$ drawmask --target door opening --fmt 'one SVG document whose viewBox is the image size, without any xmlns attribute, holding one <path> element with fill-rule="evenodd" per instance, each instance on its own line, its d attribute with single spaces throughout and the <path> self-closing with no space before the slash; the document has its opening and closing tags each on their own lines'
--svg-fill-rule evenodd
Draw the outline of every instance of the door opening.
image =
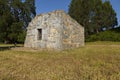
<svg viewBox="0 0 120 80">
<path fill-rule="evenodd" d="M 42 29 L 38 29 L 38 40 L 42 40 Z"/>
</svg>

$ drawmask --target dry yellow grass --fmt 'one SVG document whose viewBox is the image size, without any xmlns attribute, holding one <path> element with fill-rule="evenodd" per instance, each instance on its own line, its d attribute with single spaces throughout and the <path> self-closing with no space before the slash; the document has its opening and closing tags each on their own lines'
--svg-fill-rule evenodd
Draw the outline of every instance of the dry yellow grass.
<svg viewBox="0 0 120 80">
<path fill-rule="evenodd" d="M 61 51 L 62 52 L 52 51 L 47 51 L 31 50 L 27 49 L 29 50 L 14 49 L 12 50 L 0 51 L 0 80 L 120 80 L 120 45 L 119 45 L 116 43 L 110 42 L 109 44 L 105 44 L 101 42 L 99 45 L 96 45 L 96 43 L 86 43 L 88 44 L 84 47 L 79 48 L 77 49 Z"/>
</svg>

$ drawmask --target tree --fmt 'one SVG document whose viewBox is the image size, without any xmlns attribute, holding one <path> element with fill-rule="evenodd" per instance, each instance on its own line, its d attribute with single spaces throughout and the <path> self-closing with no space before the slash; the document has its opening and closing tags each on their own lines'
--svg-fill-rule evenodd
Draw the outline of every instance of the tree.
<svg viewBox="0 0 120 80">
<path fill-rule="evenodd" d="M 22 11 L 21 15 L 22 13 L 21 17 L 22 16 L 23 19 L 22 20 L 24 21 L 24 25 L 25 29 L 28 25 L 28 24 L 31 20 L 31 19 L 35 17 L 36 13 L 35 0 L 25 0 L 23 4 Z"/>
<path fill-rule="evenodd" d="M 90 35 L 91 34 L 95 33 L 99 33 L 104 28 L 108 29 L 115 26 L 116 24 L 117 26 L 117 21 L 116 14 L 109 1 L 107 0 L 104 2 L 101 1 L 103 0 L 72 0 L 69 7 L 69 12 L 68 12 L 70 16 L 76 20 L 78 20 L 76 21 L 85 27 L 85 33 L 86 37 Z"/>
<path fill-rule="evenodd" d="M 23 0 L 25 1 L 21 0 L 0 0 L 0 19 L 1 17 L 0 22 L 0 37 L 2 42 L 13 42 L 11 43 L 15 42 L 24 41 L 19 38 L 25 39 L 23 38 L 25 35 L 24 36 L 26 28 L 28 25 L 28 24 L 31 20 L 36 14 L 35 9 L 35 3 L 34 1 L 36 0 Z"/>
<path fill-rule="evenodd" d="M 89 23 L 89 15 L 91 10 L 91 6 L 90 8 L 92 2 L 89 0 L 72 0 L 70 5 L 69 8 L 69 12 L 68 12 L 71 17 L 73 18 L 79 23 L 85 27 L 85 31 L 87 35 L 88 34 L 88 30 L 89 31 L 87 27 L 88 27 Z"/>
<path fill-rule="evenodd" d="M 10 11 L 10 7 L 7 5 L 6 4 L 8 3 L 7 0 L 1 1 L 3 0 L 0 0 L 0 10 L 1 8 L 0 13 L 0 19 L 1 17 L 0 22 L 0 37 L 1 41 L 5 41 L 5 43 L 8 39 L 9 41 L 8 36 L 10 32 L 9 29 L 10 31 L 10 26 L 12 25 L 13 19 L 13 18 Z"/>
<path fill-rule="evenodd" d="M 106 27 L 104 28 L 109 29 L 114 28 L 114 26 L 118 25 L 116 14 L 116 13 L 112 7 L 112 5 L 111 5 L 109 0 L 107 2 L 106 0 L 103 4 L 103 18 L 104 16 L 103 23 L 103 27 Z"/>
<path fill-rule="evenodd" d="M 103 20 L 104 18 L 102 14 L 103 10 L 102 4 L 102 0 L 94 0 L 93 8 L 92 11 L 94 14 L 91 19 L 92 25 L 93 26 L 95 27 L 92 27 L 92 28 L 94 32 L 95 33 L 99 33 L 100 32 L 103 25 Z"/>
<path fill-rule="evenodd" d="M 20 0 L 13 0 L 11 4 L 13 5 L 11 5 L 13 9 L 12 11 L 13 15 L 17 21 L 23 21 L 24 23 L 24 27 L 25 29 L 28 25 L 28 24 L 31 20 L 31 19 L 35 17 L 36 13 L 35 8 L 36 10 L 35 5 L 35 0 L 24 0 L 24 2 L 23 2 Z"/>
</svg>

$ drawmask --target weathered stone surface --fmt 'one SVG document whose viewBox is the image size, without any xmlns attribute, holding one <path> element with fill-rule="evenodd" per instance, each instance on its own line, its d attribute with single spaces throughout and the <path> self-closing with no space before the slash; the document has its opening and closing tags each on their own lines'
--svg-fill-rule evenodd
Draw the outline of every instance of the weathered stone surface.
<svg viewBox="0 0 120 80">
<path fill-rule="evenodd" d="M 27 30 L 27 34 L 25 42 L 24 47 L 39 48 L 50 49 L 56 49 L 60 50 L 72 48 L 83 46 L 84 46 L 84 28 L 73 19 L 67 14 L 63 11 L 62 10 L 58 10 L 56 11 L 50 12 L 46 14 L 41 14 L 37 16 L 30 22 L 28 27 Z M 38 29 L 41 29 L 42 30 L 41 34 L 42 38 L 43 39 L 39 40 L 38 39 L 39 34 Z"/>
</svg>

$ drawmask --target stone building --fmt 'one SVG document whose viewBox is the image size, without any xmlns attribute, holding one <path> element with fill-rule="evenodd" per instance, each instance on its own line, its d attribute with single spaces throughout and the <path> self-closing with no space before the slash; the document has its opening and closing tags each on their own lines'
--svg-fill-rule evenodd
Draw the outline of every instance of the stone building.
<svg viewBox="0 0 120 80">
<path fill-rule="evenodd" d="M 55 11 L 43 14 L 41 14 L 37 16 L 30 22 L 28 27 L 27 29 L 27 33 L 25 42 L 24 47 L 36 48 L 49 49 L 63 50 L 65 49 L 74 48 L 82 46 L 84 46 L 84 28 L 73 19 L 67 14 L 63 11 L 61 10 L 57 10 Z"/>
</svg>

